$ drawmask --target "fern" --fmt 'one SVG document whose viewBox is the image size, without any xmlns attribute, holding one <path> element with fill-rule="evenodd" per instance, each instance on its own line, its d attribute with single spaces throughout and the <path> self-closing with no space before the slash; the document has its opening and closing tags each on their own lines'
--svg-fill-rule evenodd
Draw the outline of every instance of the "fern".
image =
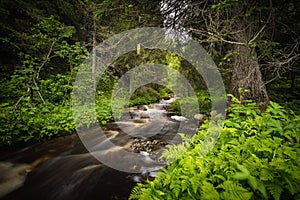
<svg viewBox="0 0 300 200">
<path fill-rule="evenodd" d="M 169 164 L 170 164 L 182 156 L 187 150 L 190 146 L 192 139 L 192 137 L 184 134 L 179 134 L 181 137 L 183 141 L 181 144 L 175 145 L 167 145 L 166 147 L 167 149 L 162 153 L 161 158 L 165 158 L 168 165 Z"/>
<path fill-rule="evenodd" d="M 220 198 L 220 196 L 216 189 L 214 188 L 213 184 L 212 184 L 208 182 L 204 181 L 203 183 L 202 181 L 201 190 L 201 199 L 206 200 L 219 200 Z"/>
<path fill-rule="evenodd" d="M 250 200 L 253 195 L 253 193 L 248 191 L 248 190 L 244 188 L 240 185 L 232 181 L 228 181 L 230 180 L 224 182 L 217 188 L 222 188 L 224 191 L 220 194 L 222 199 L 229 200 Z"/>
<path fill-rule="evenodd" d="M 220 137 L 218 135 L 218 126 L 214 127 L 208 132 L 210 125 L 209 120 L 204 123 L 198 133 L 191 138 L 182 135 L 183 143 L 179 145 L 168 146 L 164 152 L 162 157 L 166 158 L 168 164 L 168 168 L 162 170 L 154 181 L 147 182 L 144 186 L 138 185 L 135 187 L 131 195 L 131 199 L 229 199 L 264 199 L 268 198 L 281 199 L 285 195 L 296 198 L 300 196 L 300 143 L 300 116 L 287 115 L 288 112 L 284 111 L 282 107 L 277 104 L 272 102 L 265 112 L 260 112 L 257 108 L 257 104 L 251 103 L 245 106 L 241 104 L 240 100 L 236 100 L 236 104 L 233 105 L 228 109 L 230 113 Z M 209 136 L 213 136 L 213 140 L 209 140 Z"/>
<path fill-rule="evenodd" d="M 275 200 L 280 200 L 280 197 L 283 191 L 283 188 L 281 187 L 281 183 L 277 182 L 274 183 L 276 184 L 267 184 L 266 187 L 272 196 Z"/>
<path fill-rule="evenodd" d="M 138 183 L 132 190 L 130 195 L 129 200 L 134 200 L 141 199 L 141 197 L 143 193 L 143 188 L 145 188 L 145 185 L 144 185 L 140 183 Z"/>
</svg>

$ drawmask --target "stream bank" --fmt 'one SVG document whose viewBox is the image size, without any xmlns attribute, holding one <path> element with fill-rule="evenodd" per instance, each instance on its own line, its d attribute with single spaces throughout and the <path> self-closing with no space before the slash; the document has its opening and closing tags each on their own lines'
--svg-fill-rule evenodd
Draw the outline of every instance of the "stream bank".
<svg viewBox="0 0 300 200">
<path fill-rule="evenodd" d="M 101 163 L 90 154 L 82 143 L 77 134 L 56 138 L 50 141 L 40 143 L 27 147 L 15 152 L 10 152 L 0 156 L 0 169 L 3 173 L 0 184 L 0 194 L 4 200 L 31 199 L 54 199 L 58 200 L 81 199 L 127 199 L 133 186 L 138 182 L 142 182 L 148 179 L 154 178 L 159 169 L 165 165 L 164 161 L 159 158 L 165 146 L 171 143 L 180 143 L 181 139 L 177 133 L 179 128 L 180 123 L 170 117 L 165 109 L 170 103 L 162 101 L 159 103 L 153 104 L 146 108 L 130 108 L 130 112 L 133 116 L 131 120 L 112 122 L 103 127 L 106 137 L 101 141 L 91 141 L 95 143 L 93 152 L 104 154 L 108 159 L 117 161 L 122 154 L 120 152 L 125 150 L 131 152 L 135 152 L 140 162 L 135 163 L 134 160 L 129 160 L 128 169 L 138 173 L 131 173 L 119 171 L 109 167 Z M 117 148 L 107 150 L 106 141 L 110 141 L 115 144 Z M 94 126 L 86 132 L 95 132 L 99 131 L 100 127 Z M 148 112 L 148 116 L 140 114 L 143 112 Z M 164 123 L 158 131 L 158 125 Z M 125 133 L 130 131 L 130 135 Z M 153 166 L 153 161 L 157 162 Z"/>
</svg>

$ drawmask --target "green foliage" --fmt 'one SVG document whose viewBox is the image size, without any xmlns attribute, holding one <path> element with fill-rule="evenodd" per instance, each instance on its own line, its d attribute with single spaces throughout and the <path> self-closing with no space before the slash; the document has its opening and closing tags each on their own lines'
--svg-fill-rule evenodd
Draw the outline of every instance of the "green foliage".
<svg viewBox="0 0 300 200">
<path fill-rule="evenodd" d="M 147 181 L 146 184 L 138 184 L 132 191 L 131 199 L 242 199 L 283 199 L 287 196 L 294 200 L 300 193 L 300 147 L 299 149 L 300 116 L 289 113 L 276 103 L 271 101 L 265 112 L 261 112 L 256 104 L 250 102 L 247 106 L 237 102 L 229 107 L 229 115 L 219 139 L 213 149 L 206 157 L 199 155 L 208 129 L 208 121 L 203 125 L 197 135 L 192 138 L 190 144 L 181 144 L 181 147 L 172 146 L 162 155 L 171 163 L 167 169 L 163 169 L 153 181 Z M 181 154 L 174 150 L 184 147 L 185 147 Z M 177 160 L 173 159 L 177 156 Z"/>
<path fill-rule="evenodd" d="M 160 98 L 165 99 L 166 99 L 170 98 L 172 91 L 169 89 L 165 87 L 161 89 L 159 89 L 159 94 Z"/>
<path fill-rule="evenodd" d="M 78 43 L 70 44 L 67 40 L 71 38 L 75 31 L 74 27 L 67 26 L 57 20 L 52 16 L 41 20 L 31 28 L 31 35 L 27 35 L 28 47 L 19 53 L 21 63 L 10 77 L 1 81 L 1 99 L 3 102 L 1 106 L 0 124 L 1 128 L 0 132 L 1 144 L 12 144 L 22 142 L 46 140 L 56 136 L 74 133 L 74 124 L 71 111 L 69 104 L 69 95 L 72 89 L 72 83 L 74 80 L 76 72 L 82 60 L 87 54 L 87 50 Z M 54 70 L 57 73 L 50 73 Z"/>
<path fill-rule="evenodd" d="M 111 103 L 111 100 L 109 95 L 104 95 L 107 93 L 103 93 L 105 94 L 99 95 L 97 96 L 96 101 L 96 107 L 97 119 L 99 123 L 103 125 L 107 123 L 108 121 L 112 119 L 111 106 L 110 108 Z"/>
<path fill-rule="evenodd" d="M 181 113 L 181 107 L 183 107 L 187 110 L 189 110 L 189 112 L 185 114 L 193 113 L 197 113 L 197 109 L 195 107 L 195 102 L 197 102 L 199 106 L 199 109 L 200 113 L 209 114 L 209 113 L 211 109 L 211 100 L 210 100 L 208 91 L 204 90 L 203 90 L 201 91 L 196 92 L 196 100 L 195 97 L 185 97 L 177 100 L 172 103 L 168 109 L 172 111 L 177 112 L 182 114 L 184 113 Z M 192 116 L 187 116 L 190 117 L 194 117 Z"/>
<path fill-rule="evenodd" d="M 167 146 L 167 150 L 163 152 L 163 153 L 161 157 L 162 158 L 166 159 L 168 165 L 169 164 L 170 164 L 179 158 L 182 154 L 186 152 L 189 147 L 190 147 L 191 137 L 187 136 L 183 134 L 179 133 L 183 141 L 181 144 L 175 145 L 169 145 Z"/>
<path fill-rule="evenodd" d="M 294 100 L 293 100 L 289 102 L 285 102 L 281 104 L 284 107 L 293 111 L 295 114 L 300 115 L 300 100 L 296 99 Z"/>
<path fill-rule="evenodd" d="M 1 104 L 0 111 L 0 127 L 1 125 L 0 134 L 0 145 L 9 145 L 13 143 L 33 142 L 42 141 L 49 139 L 56 136 L 69 134 L 74 133 L 75 129 L 72 114 L 70 107 L 66 105 L 64 106 L 49 104 L 44 105 L 40 104 L 34 107 L 19 107 L 15 108 L 6 104 Z"/>
<path fill-rule="evenodd" d="M 159 92 L 150 87 L 142 87 L 138 89 L 132 94 L 131 99 L 129 103 L 129 106 L 138 105 L 146 105 L 151 103 L 156 102 L 160 99 L 161 99 L 161 96 Z"/>
<path fill-rule="evenodd" d="M 72 42 L 72 37 L 76 32 L 74 27 L 66 25 L 53 16 L 41 18 L 38 22 L 33 25 L 26 36 L 26 47 L 17 53 L 21 61 L 14 71 L 13 74 L 5 79 L 1 79 L 1 101 L 2 99 L 0 120 L 1 130 L 1 144 L 12 144 L 20 142 L 40 141 L 57 136 L 74 132 L 74 123 L 72 120 L 70 108 L 69 104 L 70 100 L 70 93 L 73 88 L 72 84 L 75 79 L 76 73 L 80 66 L 83 60 L 88 54 L 87 50 L 84 45 L 78 42 Z M 111 92 L 116 82 L 116 78 L 109 72 L 103 74 L 98 84 L 95 106 L 86 104 L 78 107 L 77 115 L 81 119 L 76 122 L 78 126 L 89 126 L 99 122 L 105 124 L 112 119 L 111 108 Z M 160 93 L 148 87 L 145 89 L 138 90 L 133 96 L 130 105 L 143 104 L 148 104 L 158 100 L 165 92 Z"/>
</svg>

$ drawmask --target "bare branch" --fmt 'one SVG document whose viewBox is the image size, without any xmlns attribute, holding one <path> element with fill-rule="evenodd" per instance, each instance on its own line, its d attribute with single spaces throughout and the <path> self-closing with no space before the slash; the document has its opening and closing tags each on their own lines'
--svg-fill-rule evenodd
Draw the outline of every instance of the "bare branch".
<svg viewBox="0 0 300 200">
<path fill-rule="evenodd" d="M 43 66 L 45 65 L 49 58 L 51 54 L 53 47 L 55 43 L 55 40 L 54 43 L 53 41 L 49 50 L 45 60 L 43 62 L 39 68 L 37 72 L 36 79 L 40 78 L 39 77 L 40 72 Z"/>
<path fill-rule="evenodd" d="M 250 39 L 249 43 L 250 43 L 256 40 L 257 38 L 262 32 L 265 28 L 266 27 L 266 23 L 257 33 L 252 39 Z"/>
<path fill-rule="evenodd" d="M 39 88 L 34 78 L 33 79 L 32 78 L 33 82 L 37 88 L 37 91 L 39 95 L 41 100 L 42 100 L 43 104 L 45 104 L 45 102 L 39 90 Z"/>
<path fill-rule="evenodd" d="M 202 31 L 195 29 L 189 29 L 192 31 L 198 34 L 209 36 L 211 36 L 216 39 L 218 40 L 216 41 L 221 41 L 226 43 L 240 45 L 246 45 L 246 43 L 240 42 L 231 41 L 223 38 L 223 37 L 220 36 L 211 32 L 207 31 L 204 31 L 207 33 L 205 33 Z"/>
<path fill-rule="evenodd" d="M 18 107 L 17 106 L 24 97 L 26 95 L 24 95 L 20 97 L 18 101 L 14 104 L 14 108 Z"/>
</svg>

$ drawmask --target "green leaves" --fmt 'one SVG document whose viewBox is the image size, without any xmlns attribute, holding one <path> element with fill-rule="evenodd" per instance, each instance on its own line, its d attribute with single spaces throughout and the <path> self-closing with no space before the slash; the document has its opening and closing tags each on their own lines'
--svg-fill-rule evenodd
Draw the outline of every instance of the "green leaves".
<svg viewBox="0 0 300 200">
<path fill-rule="evenodd" d="M 250 175 L 243 172 L 236 172 L 233 176 L 234 179 L 243 180 L 247 180 L 250 176 Z"/>
<path fill-rule="evenodd" d="M 165 200 L 168 195 L 172 199 L 264 199 L 280 199 L 287 195 L 295 198 L 300 194 L 299 190 L 300 184 L 300 148 L 299 144 L 300 120 L 299 116 L 291 115 L 287 115 L 285 110 L 277 104 L 272 102 L 265 112 L 259 111 L 256 104 L 243 105 L 237 104 L 232 105 L 229 109 L 231 115 L 226 121 L 225 126 L 213 150 L 205 157 L 200 157 L 201 145 L 206 136 L 209 121 L 203 124 L 198 134 L 192 138 L 190 145 L 186 146 L 181 145 L 169 147 L 169 150 L 165 152 L 163 156 L 174 159 L 180 150 L 180 156 L 166 169 L 162 171 L 152 183 L 152 189 L 156 190 L 163 191 L 164 195 L 158 197 Z M 150 193 L 149 185 L 145 184 L 141 195 L 145 199 L 151 199 L 150 196 L 143 196 Z M 241 113 L 246 113 L 248 109 L 256 113 L 246 116 L 240 116 Z"/>
<path fill-rule="evenodd" d="M 217 188 L 221 188 L 225 191 L 220 194 L 221 195 L 221 199 L 232 200 L 248 200 L 252 198 L 253 194 L 253 193 L 248 191 L 248 190 L 244 188 L 239 184 L 235 183 L 237 182 L 230 181 L 228 180 L 229 181 L 225 181 Z"/>
<path fill-rule="evenodd" d="M 19 142 L 37 141 L 41 141 L 52 138 L 61 134 L 70 134 L 74 132 L 75 128 L 70 107 L 68 106 L 64 106 L 54 105 L 48 103 L 44 105 L 38 105 L 35 107 L 27 107 L 15 108 L 12 106 L 0 107 L 2 115 L 0 115 L 0 126 L 2 127 L 0 131 L 0 135 L 1 145 L 10 145 Z"/>
<path fill-rule="evenodd" d="M 71 111 L 68 105 L 69 100 L 69 95 L 71 91 L 75 73 L 78 68 L 87 54 L 87 49 L 78 42 L 70 45 L 71 38 L 75 32 L 75 28 L 71 26 L 67 26 L 63 23 L 57 20 L 54 16 L 40 18 L 38 22 L 31 27 L 26 37 L 26 48 L 23 48 L 18 54 L 21 61 L 10 78 L 1 82 L 1 96 L 7 104 L 0 107 L 2 113 L 0 121 L 1 130 L 0 135 L 2 144 L 12 144 L 15 142 L 27 142 L 31 140 L 38 141 L 52 138 L 61 134 L 69 134 L 74 132 L 74 124 Z"/>
<path fill-rule="evenodd" d="M 233 178 L 235 178 L 241 180 L 245 180 L 249 178 L 250 177 L 250 173 L 247 169 L 247 168 L 242 165 L 237 164 L 237 168 L 242 172 L 237 172 L 234 176 L 233 174 Z"/>
<path fill-rule="evenodd" d="M 265 187 L 262 182 L 261 182 L 256 178 L 255 177 L 250 175 L 250 173 L 247 168 L 242 165 L 237 164 L 237 168 L 242 172 L 237 172 L 231 177 L 238 180 L 247 181 L 247 182 L 254 191 L 257 190 L 261 192 L 265 199 L 266 197 L 267 199 L 267 193 Z"/>
<path fill-rule="evenodd" d="M 240 128 L 240 124 L 238 123 L 237 123 L 227 120 L 226 122 L 225 120 L 225 125 L 229 127 L 238 128 Z"/>
<path fill-rule="evenodd" d="M 203 200 L 216 200 L 221 199 L 219 194 L 216 189 L 211 183 L 204 181 L 203 183 L 202 181 L 201 190 L 201 195 Z"/>
</svg>

